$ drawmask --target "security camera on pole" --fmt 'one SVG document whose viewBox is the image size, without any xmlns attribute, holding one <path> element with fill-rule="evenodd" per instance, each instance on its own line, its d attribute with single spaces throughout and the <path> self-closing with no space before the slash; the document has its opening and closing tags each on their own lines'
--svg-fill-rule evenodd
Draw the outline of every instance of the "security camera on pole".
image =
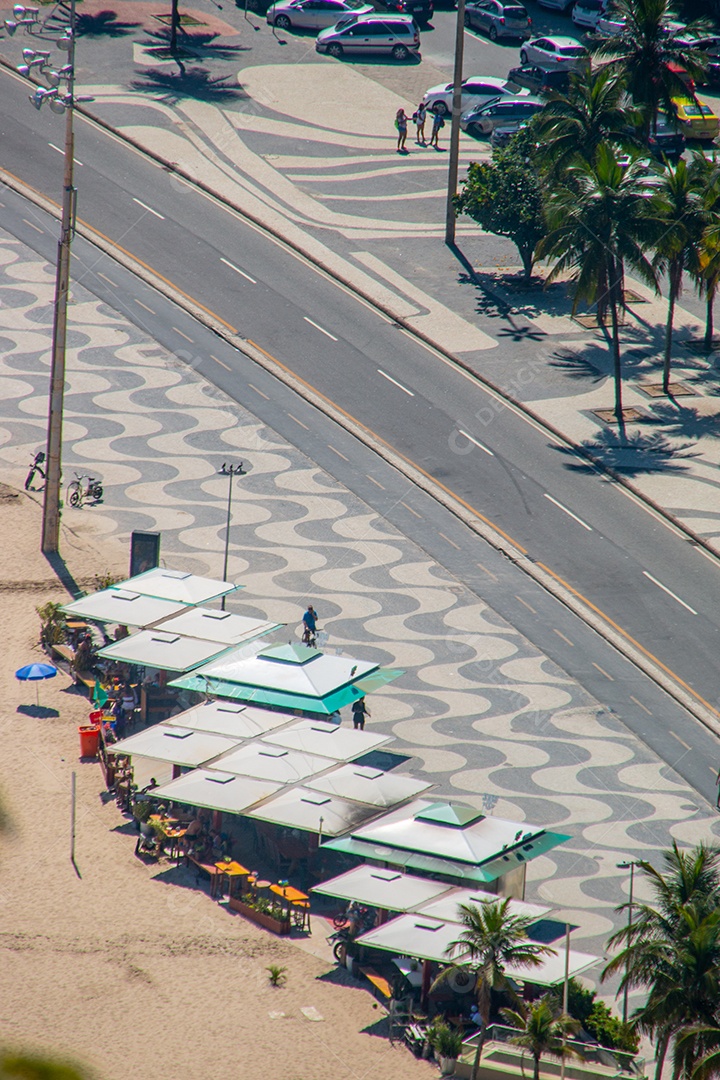
<svg viewBox="0 0 720 1080">
<path fill-rule="evenodd" d="M 57 48 L 67 53 L 67 63 L 54 70 L 50 64 L 50 53 L 27 48 L 23 50 L 24 63 L 16 68 L 21 75 L 28 76 L 33 72 L 46 78 L 49 87 L 38 86 L 28 100 L 39 111 L 46 102 L 55 114 L 65 114 L 64 172 L 61 226 L 57 254 L 49 400 L 46 477 L 43 511 L 41 548 L 44 553 L 56 553 L 59 545 L 61 462 L 67 315 L 69 288 L 71 246 L 76 214 L 76 191 L 73 185 L 74 147 L 73 115 L 74 111 L 74 71 L 76 0 L 70 0 L 70 22 L 61 28 L 55 42 Z M 13 9 L 13 19 L 5 21 L 6 30 L 12 36 L 21 25 L 26 34 L 32 34 L 35 27 L 39 25 L 38 9 L 16 4 Z M 43 29 L 47 35 L 53 32 L 46 25 Z"/>
</svg>

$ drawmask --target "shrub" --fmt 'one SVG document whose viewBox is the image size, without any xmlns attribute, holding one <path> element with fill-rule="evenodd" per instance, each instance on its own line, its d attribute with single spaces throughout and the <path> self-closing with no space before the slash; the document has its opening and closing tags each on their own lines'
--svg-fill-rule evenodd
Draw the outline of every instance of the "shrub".
<svg viewBox="0 0 720 1080">
<path fill-rule="evenodd" d="M 273 964 L 266 967 L 270 984 L 275 987 L 279 987 L 283 985 L 287 979 L 286 968 Z"/>
</svg>

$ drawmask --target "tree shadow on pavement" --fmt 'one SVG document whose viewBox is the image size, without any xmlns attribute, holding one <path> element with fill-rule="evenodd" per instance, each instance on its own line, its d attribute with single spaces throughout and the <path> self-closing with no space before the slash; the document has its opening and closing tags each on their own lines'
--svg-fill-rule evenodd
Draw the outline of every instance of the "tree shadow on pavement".
<svg viewBox="0 0 720 1080">
<path fill-rule="evenodd" d="M 669 401 L 654 402 L 651 421 L 661 425 L 670 436 L 682 437 L 696 441 L 703 437 L 720 435 L 720 415 L 716 414 L 704 415 L 695 407 L 682 404 L 681 400 L 673 399 L 674 405 Z"/>
<path fill-rule="evenodd" d="M 164 101 L 171 105 L 185 97 L 209 102 L 235 101 L 241 98 L 248 100 L 248 95 L 237 83 L 233 83 L 227 76 L 212 76 L 206 68 L 198 67 L 187 67 L 179 62 L 179 70 L 173 71 L 150 67 L 143 78 L 138 78 L 131 81 L 131 89 L 138 91 L 162 93 Z"/>
<path fill-rule="evenodd" d="M 607 379 L 609 372 L 604 371 L 595 366 L 587 356 L 582 353 L 569 348 L 559 348 L 550 355 L 548 362 L 550 366 L 572 379 L 589 380 L 600 384 Z"/>
<path fill-rule="evenodd" d="M 659 472 L 681 474 L 687 472 L 687 465 L 681 460 L 700 456 L 692 452 L 692 444 L 677 446 L 672 444 L 666 436 L 658 432 L 634 432 L 623 437 L 615 430 L 607 429 L 578 445 L 591 456 L 593 460 L 625 476 L 636 476 L 651 472 Z M 571 448 L 557 447 L 557 451 L 567 457 L 566 467 L 576 472 L 594 472 L 593 464 L 577 457 Z"/>
<path fill-rule="evenodd" d="M 76 33 L 78 37 L 108 37 L 115 38 L 125 36 L 138 28 L 141 24 L 137 22 L 123 22 L 118 19 L 117 13 L 113 10 L 107 9 L 94 14 L 84 13 L 78 13 L 76 20 Z"/>
<path fill-rule="evenodd" d="M 221 60 L 234 60 L 242 53 L 250 50 L 250 46 L 238 44 L 225 44 L 217 33 L 197 31 L 189 31 L 180 25 L 179 29 L 181 44 L 178 51 L 181 58 L 189 54 L 194 59 Z M 170 50 L 170 33 L 169 29 L 164 28 L 157 31 L 145 31 L 146 40 L 140 42 L 140 46 L 147 50 Z"/>
</svg>

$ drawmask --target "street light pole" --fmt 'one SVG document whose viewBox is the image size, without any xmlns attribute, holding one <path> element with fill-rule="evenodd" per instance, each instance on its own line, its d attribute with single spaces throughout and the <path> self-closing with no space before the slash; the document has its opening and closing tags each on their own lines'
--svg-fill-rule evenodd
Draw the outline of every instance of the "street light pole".
<svg viewBox="0 0 720 1080">
<path fill-rule="evenodd" d="M 70 276 L 71 245 L 75 222 L 76 191 L 73 185 L 74 161 L 74 71 L 75 49 L 75 0 L 71 0 L 69 32 L 63 40 L 68 42 L 67 93 L 64 99 L 65 123 L 64 172 L 61 228 L 57 253 L 51 363 L 47 446 L 47 461 L 43 508 L 41 549 L 45 554 L 56 553 L 59 547 L 61 463 L 63 412 L 65 380 L 67 316 Z"/>
<path fill-rule="evenodd" d="M 465 0 L 457 0 L 457 16 L 454 64 L 453 95 L 448 172 L 448 180 L 446 210 L 446 222 L 445 241 L 447 245 L 455 244 L 456 216 L 454 200 L 457 193 L 459 154 L 460 125 L 464 51 L 464 28 Z"/>
<path fill-rule="evenodd" d="M 223 581 L 227 581 L 229 550 L 230 523 L 231 517 L 232 489 L 232 483 L 235 476 L 245 475 L 242 461 L 238 465 L 223 463 L 220 474 L 228 476 L 228 494 L 225 539 L 225 545 L 223 575 Z M 225 611 L 225 596 L 223 596 L 221 603 L 221 610 Z"/>
<path fill-rule="evenodd" d="M 630 944 L 630 933 L 632 925 L 632 915 L 634 884 L 634 869 L 638 864 L 635 860 L 623 863 L 617 863 L 618 869 L 630 869 L 630 878 L 628 910 L 627 929 L 626 950 Z M 628 993 L 629 989 L 627 979 L 629 972 L 629 958 L 626 953 L 625 972 L 625 983 L 623 995 L 623 1024 L 627 1024 L 628 1018 Z"/>
</svg>

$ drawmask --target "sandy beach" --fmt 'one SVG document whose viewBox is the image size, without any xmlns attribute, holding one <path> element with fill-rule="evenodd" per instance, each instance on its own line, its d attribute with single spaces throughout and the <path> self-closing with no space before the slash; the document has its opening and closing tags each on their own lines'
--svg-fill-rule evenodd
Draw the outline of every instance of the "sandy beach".
<svg viewBox="0 0 720 1080">
<path fill-rule="evenodd" d="M 39 550 L 40 506 L 27 495 L 0 487 L 0 579 L 4 632 L 4 694 L 0 718 L 1 791 L 13 828 L 0 842 L 0 981 L 2 1045 L 45 1049 L 77 1061 L 103 1080 L 128 1077 L 233 1080 L 265 1074 L 290 1080 L 312 1080 L 322 1074 L 349 1080 L 435 1076 L 437 1067 L 414 1059 L 404 1046 L 391 1047 L 384 1035 L 383 1012 L 370 995 L 329 964 L 247 923 L 210 899 L 184 868 L 177 869 L 167 860 L 150 867 L 134 858 L 135 833 L 105 794 L 100 765 L 79 760 L 78 725 L 87 718 L 88 704 L 64 673 L 40 685 L 40 710 L 35 707 L 35 687 L 15 681 L 12 673 L 23 664 L 44 658 L 38 644 L 37 604 L 68 596 Z M 96 573 L 126 573 L 126 550 L 105 539 L 101 551 L 89 538 L 63 530 L 63 549 L 70 572 L 89 589 Z M 77 874 L 70 861 L 70 789 L 73 770 L 78 782 Z M 285 988 L 271 988 L 264 968 L 271 963 L 288 968 Z"/>
</svg>

